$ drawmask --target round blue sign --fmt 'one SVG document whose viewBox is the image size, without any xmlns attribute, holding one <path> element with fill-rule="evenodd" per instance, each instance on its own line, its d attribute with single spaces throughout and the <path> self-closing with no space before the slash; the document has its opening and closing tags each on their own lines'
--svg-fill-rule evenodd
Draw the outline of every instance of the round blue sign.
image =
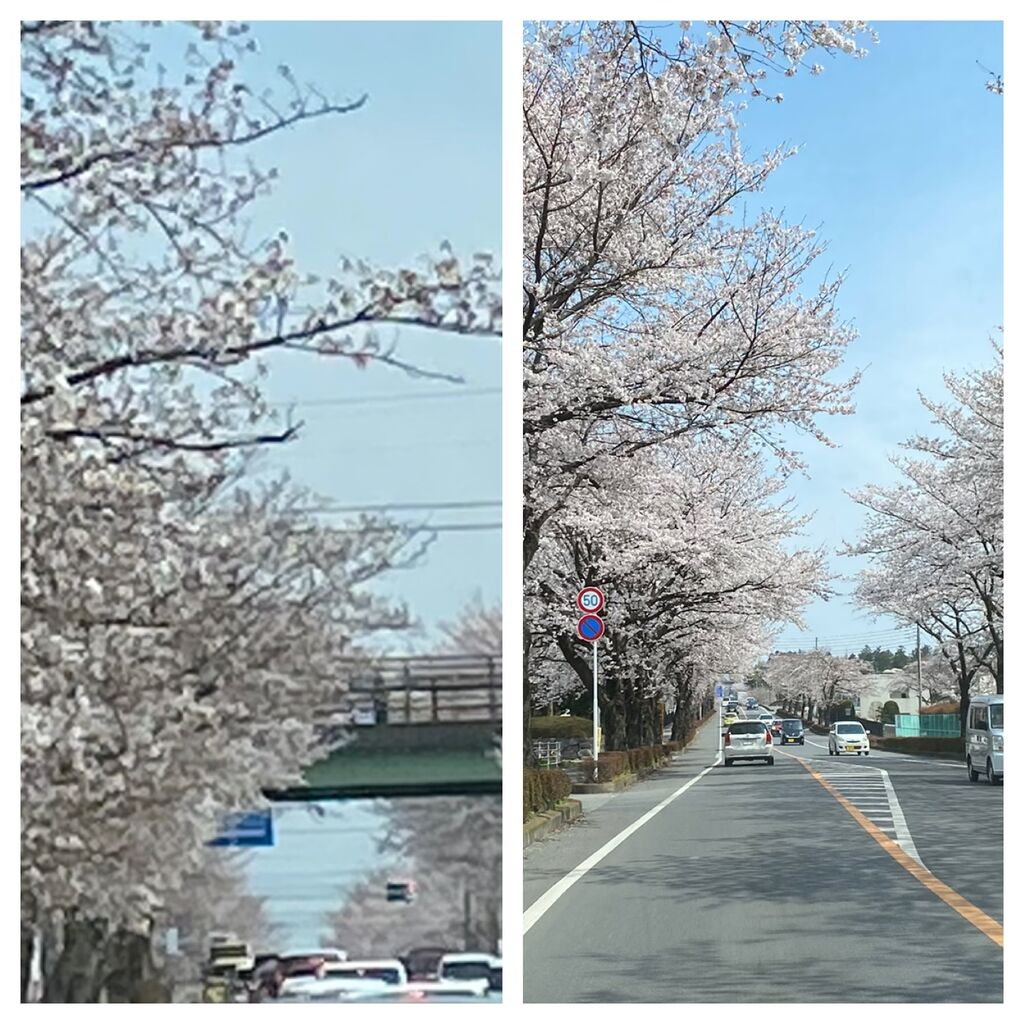
<svg viewBox="0 0 1024 1024">
<path fill-rule="evenodd" d="M 605 633 L 605 626 L 603 621 L 597 614 L 588 614 L 580 618 L 577 625 L 577 632 L 579 637 L 584 640 L 589 642 L 593 642 L 599 639 Z"/>
</svg>

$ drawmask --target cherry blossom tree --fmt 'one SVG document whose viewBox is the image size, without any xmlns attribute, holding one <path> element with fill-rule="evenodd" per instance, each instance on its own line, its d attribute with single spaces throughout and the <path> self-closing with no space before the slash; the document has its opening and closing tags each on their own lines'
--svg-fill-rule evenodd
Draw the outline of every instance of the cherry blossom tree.
<svg viewBox="0 0 1024 1024">
<path fill-rule="evenodd" d="M 501 655 L 502 614 L 500 605 L 486 605 L 478 593 L 462 610 L 453 621 L 441 623 L 440 630 L 444 637 L 442 645 L 445 653 Z"/>
<path fill-rule="evenodd" d="M 380 849 L 381 857 L 389 860 L 394 867 L 374 872 L 343 896 L 342 907 L 328 918 L 328 938 L 350 952 L 365 955 L 400 955 L 417 946 L 494 950 L 501 938 L 501 800 L 493 797 L 399 799 L 387 805 L 388 827 Z M 397 878 L 415 880 L 418 894 L 413 904 L 385 902 L 386 881 Z"/>
<path fill-rule="evenodd" d="M 255 46 L 245 26 L 205 22 L 177 26 L 33 20 L 22 24 L 22 543 L 22 915 L 49 952 L 45 1000 L 74 1001 L 96 994 L 134 936 L 146 936 L 201 866 L 204 848 L 224 811 L 261 807 L 263 786 L 298 783 L 302 768 L 324 753 L 346 688 L 336 665 L 375 632 L 403 628 L 408 612 L 366 588 L 379 574 L 413 562 L 423 547 L 414 530 L 368 516 L 328 529 L 304 512 L 305 496 L 283 481 L 256 490 L 245 480 L 250 451 L 294 438 L 302 424 L 275 419 L 260 388 L 268 352 L 297 350 L 362 365 L 427 373 L 382 343 L 374 328 L 396 324 L 493 338 L 500 330 L 499 278 L 486 253 L 463 261 L 446 245 L 419 265 L 385 269 L 348 257 L 325 283 L 303 273 L 289 253 L 287 233 L 250 241 L 244 217 L 271 188 L 276 174 L 245 157 L 252 145 L 316 119 L 357 115 L 366 98 L 332 102 L 281 68 L 284 96 L 255 95 L 240 71 Z M 148 57 L 154 33 L 191 35 L 181 67 L 169 70 Z"/>
<path fill-rule="evenodd" d="M 900 475 L 900 483 L 886 487 L 871 484 L 850 496 L 868 511 L 859 541 L 844 548 L 847 554 L 867 556 L 870 564 L 858 574 L 857 599 L 863 606 L 917 624 L 936 641 L 958 680 L 964 722 L 970 691 L 979 673 L 992 675 L 997 693 L 1003 686 L 1003 383 L 1001 348 L 996 344 L 994 365 L 962 375 L 946 374 L 944 382 L 953 401 L 942 403 L 920 397 L 941 434 L 914 437 L 902 446 L 912 454 L 890 459 Z"/>
<path fill-rule="evenodd" d="M 677 709 L 677 732 L 683 732 L 712 679 L 728 671 L 742 672 L 755 653 L 767 647 L 773 631 L 796 619 L 808 598 L 828 593 L 821 553 L 790 548 L 807 520 L 793 514 L 791 502 L 781 497 L 785 477 L 764 474 L 764 460 L 754 447 L 705 435 L 698 441 L 681 437 L 638 452 L 633 459 L 613 461 L 600 489 L 574 495 L 542 544 L 527 576 L 527 612 L 538 648 L 556 646 L 587 690 L 592 684 L 590 649 L 575 638 L 574 594 L 583 585 L 599 585 L 606 593 L 607 638 L 601 641 L 601 718 L 610 749 L 661 742 L 654 727 L 656 704 L 666 702 Z M 552 697 L 547 691 L 538 695 L 538 704 Z"/>
<path fill-rule="evenodd" d="M 740 118 L 748 97 L 764 98 L 771 75 L 823 70 L 810 60 L 815 53 L 864 55 L 858 40 L 873 35 L 863 22 L 708 22 L 703 30 L 683 22 L 680 38 L 669 45 L 656 31 L 633 22 L 537 23 L 528 29 L 524 58 L 524 565 L 528 571 L 579 495 L 595 495 L 636 455 L 673 439 L 710 437 L 759 445 L 787 468 L 799 460 L 784 438 L 800 432 L 828 442 L 817 417 L 848 412 L 857 376 L 835 377 L 853 333 L 836 313 L 839 277 L 808 288 L 805 279 L 824 247 L 813 234 L 769 212 L 747 219 L 739 204 L 745 194 L 758 192 L 790 152 L 779 149 L 750 159 L 740 143 Z M 532 635 L 538 595 L 528 606 L 524 635 L 524 675 L 529 682 L 537 645 Z M 527 723 L 533 697 L 528 688 L 524 707 Z"/>
<path fill-rule="evenodd" d="M 765 676 L 775 700 L 792 703 L 795 698 L 802 697 L 808 700 L 812 715 L 823 722 L 829 709 L 842 701 L 860 696 L 866 689 L 866 669 L 859 661 L 835 656 L 823 649 L 805 652 L 783 652 L 772 655 L 765 665 Z"/>
</svg>

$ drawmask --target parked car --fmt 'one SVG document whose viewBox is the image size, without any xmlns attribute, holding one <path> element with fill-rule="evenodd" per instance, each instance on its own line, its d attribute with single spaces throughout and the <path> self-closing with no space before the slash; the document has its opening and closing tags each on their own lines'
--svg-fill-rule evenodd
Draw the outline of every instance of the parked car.
<svg viewBox="0 0 1024 1024">
<path fill-rule="evenodd" d="M 805 741 L 803 725 L 800 719 L 783 719 L 781 725 L 781 745 L 794 744 L 804 745 Z"/>
<path fill-rule="evenodd" d="M 1003 695 L 972 696 L 968 711 L 965 744 L 969 782 L 977 782 L 982 771 L 991 785 L 1001 784 L 1003 780 L 1003 720 Z"/>
<path fill-rule="evenodd" d="M 726 768 L 739 760 L 762 760 L 770 765 L 774 765 L 773 744 L 771 733 L 764 723 L 752 720 L 734 722 L 726 731 L 723 742 L 723 761 Z"/>
<path fill-rule="evenodd" d="M 845 753 L 854 753 L 867 756 L 870 751 L 870 746 L 868 736 L 862 724 L 856 721 L 838 721 L 831 726 L 828 738 L 828 754 L 836 756 Z"/>
</svg>

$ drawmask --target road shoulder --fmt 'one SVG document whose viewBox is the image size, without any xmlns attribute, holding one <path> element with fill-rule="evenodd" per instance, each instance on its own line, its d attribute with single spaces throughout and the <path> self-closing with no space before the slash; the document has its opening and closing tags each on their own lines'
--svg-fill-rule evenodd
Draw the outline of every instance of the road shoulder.
<svg viewBox="0 0 1024 1024">
<path fill-rule="evenodd" d="M 529 907 L 562 878 L 620 833 L 698 775 L 716 759 L 720 740 L 717 715 L 702 725 L 688 748 L 676 756 L 671 766 L 660 769 L 650 777 L 619 793 L 584 799 L 583 814 L 573 825 L 527 847 L 524 853 L 524 909 Z"/>
</svg>

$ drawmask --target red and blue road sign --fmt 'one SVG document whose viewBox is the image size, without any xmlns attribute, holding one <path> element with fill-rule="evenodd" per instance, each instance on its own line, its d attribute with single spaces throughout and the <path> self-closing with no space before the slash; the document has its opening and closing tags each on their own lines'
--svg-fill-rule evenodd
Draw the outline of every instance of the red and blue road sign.
<svg viewBox="0 0 1024 1024">
<path fill-rule="evenodd" d="M 604 594 L 598 587 L 585 587 L 578 592 L 577 599 L 577 607 L 581 612 L 590 613 L 597 613 L 601 611 L 605 602 Z"/>
<path fill-rule="evenodd" d="M 601 617 L 595 614 L 587 614 L 580 618 L 577 625 L 577 633 L 580 638 L 589 642 L 595 642 L 603 636 L 605 631 L 605 625 Z"/>
</svg>

